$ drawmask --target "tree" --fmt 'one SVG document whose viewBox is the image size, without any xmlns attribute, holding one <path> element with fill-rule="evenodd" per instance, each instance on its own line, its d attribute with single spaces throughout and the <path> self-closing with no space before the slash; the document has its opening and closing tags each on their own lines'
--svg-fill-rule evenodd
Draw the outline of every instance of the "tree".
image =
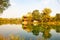
<svg viewBox="0 0 60 40">
<path fill-rule="evenodd" d="M 58 13 L 57 12 L 55 19 L 56 17 L 56 21 L 60 21 L 60 14 Z"/>
<path fill-rule="evenodd" d="M 40 14 L 39 10 L 34 10 L 32 13 L 33 19 L 36 20 L 40 20 Z"/>
<path fill-rule="evenodd" d="M 48 8 L 44 8 L 43 13 L 44 15 L 48 15 L 52 12 L 51 9 Z"/>
<path fill-rule="evenodd" d="M 51 9 L 47 8 L 46 7 L 43 11 L 42 18 L 44 21 L 49 21 L 50 19 L 50 13 L 52 12 Z"/>
<path fill-rule="evenodd" d="M 9 0 L 0 0 L 0 13 L 4 13 L 2 12 L 10 6 Z"/>
</svg>

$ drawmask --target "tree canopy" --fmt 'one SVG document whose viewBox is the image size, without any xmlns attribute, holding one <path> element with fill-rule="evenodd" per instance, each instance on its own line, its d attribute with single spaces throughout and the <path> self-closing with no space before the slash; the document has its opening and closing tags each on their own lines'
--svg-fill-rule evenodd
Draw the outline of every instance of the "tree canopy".
<svg viewBox="0 0 60 40">
<path fill-rule="evenodd" d="M 35 20 L 39 20 L 40 18 L 40 14 L 39 10 L 34 10 L 32 13 L 33 19 Z"/>
<path fill-rule="evenodd" d="M 42 16 L 43 21 L 45 22 L 46 20 L 46 22 L 50 20 L 51 16 L 50 18 L 50 13 L 53 11 L 49 8 L 45 8 L 41 11 L 43 11 Z"/>
<path fill-rule="evenodd" d="M 48 15 L 52 12 L 51 9 L 47 8 L 44 8 L 43 13 L 46 15 Z"/>
<path fill-rule="evenodd" d="M 0 13 L 4 13 L 2 12 L 10 6 L 9 0 L 0 0 Z"/>
</svg>

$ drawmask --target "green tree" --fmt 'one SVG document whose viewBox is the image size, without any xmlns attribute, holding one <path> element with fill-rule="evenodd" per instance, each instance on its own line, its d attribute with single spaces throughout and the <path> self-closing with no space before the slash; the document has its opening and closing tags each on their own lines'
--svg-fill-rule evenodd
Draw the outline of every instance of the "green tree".
<svg viewBox="0 0 60 40">
<path fill-rule="evenodd" d="M 57 12 L 55 19 L 56 17 L 56 21 L 60 21 L 60 14 L 58 13 Z"/>
<path fill-rule="evenodd" d="M 40 14 L 39 10 L 34 10 L 32 13 L 33 19 L 36 20 L 40 20 Z"/>
<path fill-rule="evenodd" d="M 44 8 L 43 13 L 44 15 L 48 15 L 52 12 L 51 9 L 48 8 Z"/>
<path fill-rule="evenodd" d="M 2 12 L 10 6 L 9 0 L 0 0 L 0 13 L 4 13 Z"/>
<path fill-rule="evenodd" d="M 45 22 L 50 21 L 50 13 L 52 12 L 51 9 L 47 8 L 46 8 L 43 10 L 42 19 L 44 22 L 47 21 Z"/>
</svg>

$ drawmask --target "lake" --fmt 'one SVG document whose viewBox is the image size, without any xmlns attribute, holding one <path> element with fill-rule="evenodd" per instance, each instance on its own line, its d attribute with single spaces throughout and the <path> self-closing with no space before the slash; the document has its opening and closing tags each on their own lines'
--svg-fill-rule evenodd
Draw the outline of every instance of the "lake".
<svg viewBox="0 0 60 40">
<path fill-rule="evenodd" d="M 34 31 L 29 30 L 25 28 L 24 30 L 22 27 L 22 25 L 17 25 L 11 24 L 13 25 L 8 24 L 6 25 L 0 25 L 0 35 L 2 35 L 6 37 L 8 37 L 12 34 L 13 35 L 18 35 L 21 39 L 22 40 L 23 37 L 24 39 L 25 40 L 60 40 L 60 31 L 59 33 L 60 29 L 59 31 L 56 31 L 56 29 L 50 29 L 49 31 L 44 29 L 46 31 L 41 31 L 40 29 L 40 31 L 36 29 L 31 29 Z M 36 28 L 35 26 L 34 28 Z M 41 27 L 41 29 L 42 29 L 42 28 Z M 28 31 L 27 32 L 27 30 L 28 30 Z"/>
</svg>

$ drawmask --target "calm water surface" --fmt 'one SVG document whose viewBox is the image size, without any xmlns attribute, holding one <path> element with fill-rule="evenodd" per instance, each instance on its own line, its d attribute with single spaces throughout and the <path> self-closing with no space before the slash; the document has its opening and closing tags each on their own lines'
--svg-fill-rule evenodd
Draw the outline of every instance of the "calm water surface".
<svg viewBox="0 0 60 40">
<path fill-rule="evenodd" d="M 33 32 L 28 32 L 22 29 L 22 25 L 11 25 L 7 24 L 9 25 L 0 25 L 0 34 L 4 35 L 5 36 L 9 36 L 10 34 L 19 35 L 20 37 L 24 37 L 26 39 L 24 40 L 29 40 L 31 37 L 32 40 L 36 40 L 40 38 L 41 40 L 45 38 L 41 35 L 43 35 L 43 33 L 39 32 L 39 36 L 38 34 L 37 36 L 32 33 Z M 60 40 L 60 33 L 58 33 L 53 29 L 50 30 L 51 37 L 46 39 L 50 40 Z"/>
</svg>

